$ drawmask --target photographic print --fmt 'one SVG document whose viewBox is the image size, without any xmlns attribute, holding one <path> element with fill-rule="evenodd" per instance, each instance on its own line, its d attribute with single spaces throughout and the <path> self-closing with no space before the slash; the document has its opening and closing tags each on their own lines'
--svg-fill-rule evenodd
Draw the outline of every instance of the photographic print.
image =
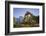
<svg viewBox="0 0 46 36">
<path fill-rule="evenodd" d="M 36 33 L 44 33 L 44 3 L 40 3 L 32 2 L 23 2 L 11 1 L 5 1 L 5 8 L 6 6 L 5 11 L 5 35 L 10 35 L 23 34 L 28 34 L 33 33 L 31 34 Z"/>
<path fill-rule="evenodd" d="M 39 9 L 35 8 L 13 8 L 13 26 L 14 28 L 19 27 L 17 28 L 22 27 L 39 27 Z"/>
</svg>

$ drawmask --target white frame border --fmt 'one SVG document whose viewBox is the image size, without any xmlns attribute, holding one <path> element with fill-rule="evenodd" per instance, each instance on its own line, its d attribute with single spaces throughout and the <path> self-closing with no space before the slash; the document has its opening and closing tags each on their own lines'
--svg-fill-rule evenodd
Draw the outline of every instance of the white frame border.
<svg viewBox="0 0 46 36">
<path fill-rule="evenodd" d="M 42 23 L 42 6 L 38 6 L 32 5 L 26 5 L 14 4 L 10 4 L 10 32 L 15 32 L 26 31 L 35 31 L 42 30 L 42 26 L 43 28 Z M 40 14 L 39 12 L 40 18 L 39 20 L 40 24 L 39 22 L 40 27 L 31 27 L 25 28 L 27 27 L 19 28 L 13 28 L 13 8 L 39 8 L 39 10 Z"/>
</svg>

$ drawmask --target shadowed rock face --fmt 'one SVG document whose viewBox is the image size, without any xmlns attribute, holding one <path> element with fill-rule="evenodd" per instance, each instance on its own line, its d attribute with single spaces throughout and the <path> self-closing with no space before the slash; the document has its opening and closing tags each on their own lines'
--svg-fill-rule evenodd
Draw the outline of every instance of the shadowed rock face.
<svg viewBox="0 0 46 36">
<path fill-rule="evenodd" d="M 31 13 L 27 11 L 25 15 L 25 16 L 31 14 L 29 15 L 33 15 Z"/>
<path fill-rule="evenodd" d="M 29 24 L 31 24 L 32 20 L 32 14 L 31 13 L 27 11 L 24 17 L 24 23 Z"/>
</svg>

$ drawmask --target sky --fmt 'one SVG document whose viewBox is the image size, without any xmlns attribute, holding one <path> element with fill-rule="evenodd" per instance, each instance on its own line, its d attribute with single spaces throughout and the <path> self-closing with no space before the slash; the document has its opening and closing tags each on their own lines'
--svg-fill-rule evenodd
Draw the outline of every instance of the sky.
<svg viewBox="0 0 46 36">
<path fill-rule="evenodd" d="M 39 9 L 37 8 L 13 8 L 13 16 L 17 18 L 20 16 L 24 16 L 26 12 L 27 11 L 28 11 L 34 15 L 34 16 L 38 16 L 39 14 Z"/>
</svg>

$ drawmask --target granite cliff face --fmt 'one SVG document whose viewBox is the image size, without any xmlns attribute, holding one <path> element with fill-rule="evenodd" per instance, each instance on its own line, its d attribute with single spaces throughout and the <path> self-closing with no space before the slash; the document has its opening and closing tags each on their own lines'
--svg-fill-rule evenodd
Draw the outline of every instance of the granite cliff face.
<svg viewBox="0 0 46 36">
<path fill-rule="evenodd" d="M 30 24 L 29 23 L 31 24 L 32 20 L 32 14 L 31 13 L 27 11 L 25 14 L 24 19 L 24 23 Z"/>
</svg>

